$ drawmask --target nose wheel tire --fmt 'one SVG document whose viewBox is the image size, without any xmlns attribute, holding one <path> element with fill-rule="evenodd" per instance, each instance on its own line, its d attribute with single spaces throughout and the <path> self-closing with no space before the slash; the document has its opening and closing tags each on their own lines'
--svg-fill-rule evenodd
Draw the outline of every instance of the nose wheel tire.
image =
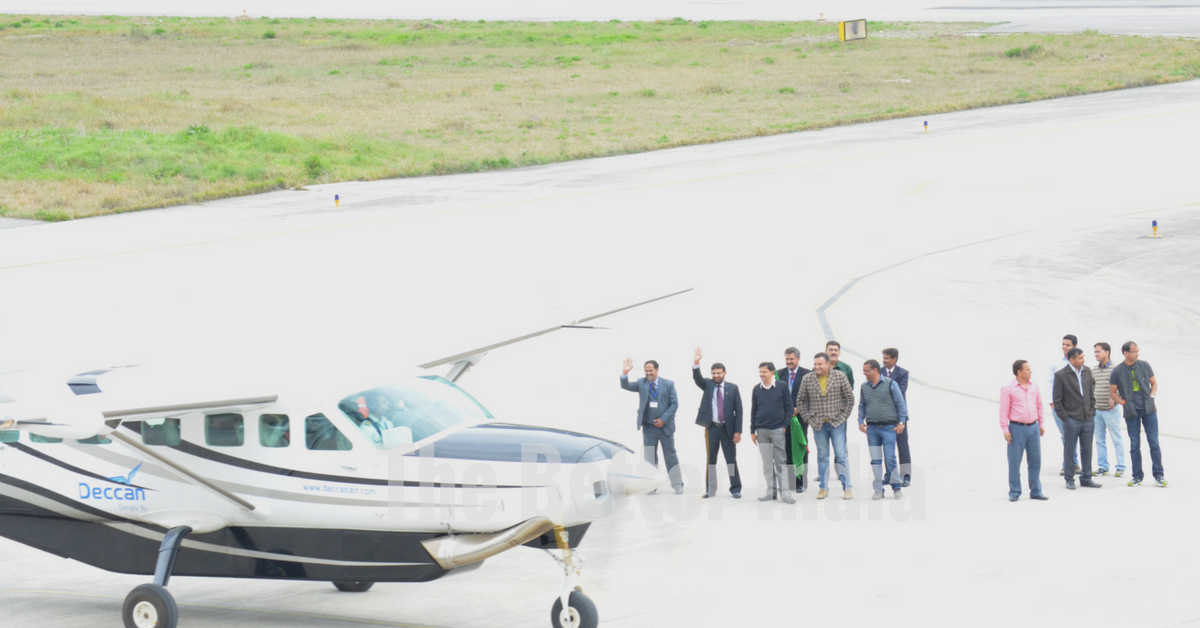
<svg viewBox="0 0 1200 628">
<path fill-rule="evenodd" d="M 123 616 L 125 628 L 175 628 L 178 620 L 178 611 L 177 606 L 173 598 L 166 588 L 155 584 L 143 584 L 132 590 L 127 596 L 123 605 Z"/>
<path fill-rule="evenodd" d="M 358 581 L 352 582 L 336 581 L 332 583 L 338 590 L 345 592 L 365 592 L 373 586 L 374 582 L 364 582 Z"/>
<path fill-rule="evenodd" d="M 561 598 L 556 600 L 552 609 L 551 619 L 554 628 L 596 628 L 598 624 L 598 614 L 595 604 L 585 595 L 579 591 L 575 591 L 570 594 L 568 607 L 563 609 Z"/>
</svg>

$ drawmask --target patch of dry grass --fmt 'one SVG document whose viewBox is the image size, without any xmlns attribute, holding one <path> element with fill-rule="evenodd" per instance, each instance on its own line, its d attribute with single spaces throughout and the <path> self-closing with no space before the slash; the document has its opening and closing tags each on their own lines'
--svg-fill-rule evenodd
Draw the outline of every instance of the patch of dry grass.
<svg viewBox="0 0 1200 628">
<path fill-rule="evenodd" d="M 0 32 L 0 212 L 13 216 L 69 217 L 153 207 L 314 182 L 468 171 L 641 151 L 905 116 L 920 115 L 1189 79 L 1200 76 L 1200 44 L 1190 40 L 1084 35 L 973 36 L 973 24 L 871 24 L 871 40 L 843 45 L 836 40 L 836 25 L 806 22 L 510 23 L 77 17 L 0 16 L 7 28 Z"/>
</svg>

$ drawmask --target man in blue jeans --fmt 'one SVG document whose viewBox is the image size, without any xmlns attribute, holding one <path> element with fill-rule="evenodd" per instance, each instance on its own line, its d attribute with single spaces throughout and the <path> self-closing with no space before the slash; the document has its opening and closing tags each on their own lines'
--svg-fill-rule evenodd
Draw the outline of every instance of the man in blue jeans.
<svg viewBox="0 0 1200 628">
<path fill-rule="evenodd" d="M 1094 345 L 1094 354 L 1097 360 L 1097 366 L 1092 369 L 1095 384 L 1094 393 L 1096 406 L 1095 425 L 1095 441 L 1098 467 L 1095 475 L 1107 475 L 1110 468 L 1108 462 L 1106 433 L 1111 436 L 1116 457 L 1115 477 L 1122 477 L 1126 468 L 1124 442 L 1122 431 L 1121 408 L 1112 401 L 1110 393 L 1110 382 L 1113 366 L 1110 358 L 1111 346 L 1107 343 L 1101 342 Z"/>
<path fill-rule="evenodd" d="M 842 371 L 830 367 L 829 356 L 823 352 L 814 355 L 814 370 L 803 377 L 797 394 L 796 403 L 801 418 L 812 428 L 818 451 L 818 475 L 820 486 L 817 499 L 825 499 L 828 495 L 828 480 L 830 443 L 834 451 L 836 471 L 844 490 L 844 499 L 852 499 L 851 482 L 846 441 L 846 421 L 853 410 L 854 403 L 852 386 Z"/>
<path fill-rule="evenodd" d="M 897 469 L 895 450 L 897 435 L 904 431 L 908 417 L 906 403 L 898 384 L 889 378 L 881 376 L 879 363 L 872 359 L 864 362 L 863 371 L 866 380 L 861 387 L 858 413 L 859 429 L 867 435 L 874 480 L 874 491 L 873 500 L 883 499 L 885 479 L 883 467 L 886 463 L 886 483 L 892 486 L 896 500 L 901 498 L 902 481 Z"/>
<path fill-rule="evenodd" d="M 1138 359 L 1139 349 L 1136 343 L 1130 341 L 1121 346 L 1125 360 L 1114 368 L 1110 380 L 1110 395 L 1114 402 L 1124 408 L 1124 416 L 1129 433 L 1132 477 L 1128 485 L 1132 487 L 1140 486 L 1143 479 L 1142 457 L 1140 449 L 1140 432 L 1144 427 L 1149 445 L 1152 464 L 1152 473 L 1158 486 L 1167 487 L 1158 436 L 1158 419 L 1154 400 L 1158 389 L 1154 373 L 1149 364 Z"/>
</svg>

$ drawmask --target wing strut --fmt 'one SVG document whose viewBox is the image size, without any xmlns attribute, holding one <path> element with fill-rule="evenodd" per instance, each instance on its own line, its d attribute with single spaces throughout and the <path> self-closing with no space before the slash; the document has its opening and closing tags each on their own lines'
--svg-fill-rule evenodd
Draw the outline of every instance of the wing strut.
<svg viewBox="0 0 1200 628">
<path fill-rule="evenodd" d="M 134 439 L 118 431 L 113 431 L 109 436 L 117 439 L 151 457 L 197 484 L 213 491 L 247 511 L 255 511 L 255 506 L 231 493 L 216 486 L 193 472 L 170 460 Z"/>
<path fill-rule="evenodd" d="M 605 312 L 541 330 L 518 337 L 468 351 L 420 365 L 418 367 L 427 369 L 447 364 L 454 364 L 446 378 L 452 381 L 456 381 L 472 366 L 481 362 L 489 351 L 530 339 L 565 328 L 578 328 L 589 329 L 594 327 L 580 325 L 583 323 L 685 293 L 690 292 L 692 288 L 683 290 Z"/>
</svg>

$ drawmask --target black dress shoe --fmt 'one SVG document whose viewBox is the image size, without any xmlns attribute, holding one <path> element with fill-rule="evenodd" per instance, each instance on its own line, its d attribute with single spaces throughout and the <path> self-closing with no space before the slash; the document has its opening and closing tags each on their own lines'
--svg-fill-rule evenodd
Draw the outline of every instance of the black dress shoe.
<svg viewBox="0 0 1200 628">
<path fill-rule="evenodd" d="M 911 480 L 909 476 L 905 476 L 905 477 L 902 482 L 902 487 L 909 487 L 911 482 Z"/>
<path fill-rule="evenodd" d="M 741 492 L 739 491 L 732 491 L 731 494 L 734 499 L 740 499 L 741 497 Z"/>
<path fill-rule="evenodd" d="M 1017 502 L 1019 498 L 1019 496 L 1010 496 L 1009 499 L 1010 502 Z"/>
<path fill-rule="evenodd" d="M 712 497 L 712 495 L 707 493 L 702 496 L 702 499 L 707 499 L 711 497 Z"/>
<path fill-rule="evenodd" d="M 1079 481 L 1080 486 L 1091 488 L 1100 488 L 1102 485 L 1093 481 L 1089 478 L 1083 479 Z"/>
<path fill-rule="evenodd" d="M 1069 490 L 1076 490 L 1076 483 L 1072 480 L 1067 480 L 1066 483 L 1066 488 Z"/>
<path fill-rule="evenodd" d="M 1039 495 L 1032 495 L 1030 498 L 1033 500 L 1046 501 L 1050 498 L 1042 494 L 1037 494 Z"/>
</svg>

